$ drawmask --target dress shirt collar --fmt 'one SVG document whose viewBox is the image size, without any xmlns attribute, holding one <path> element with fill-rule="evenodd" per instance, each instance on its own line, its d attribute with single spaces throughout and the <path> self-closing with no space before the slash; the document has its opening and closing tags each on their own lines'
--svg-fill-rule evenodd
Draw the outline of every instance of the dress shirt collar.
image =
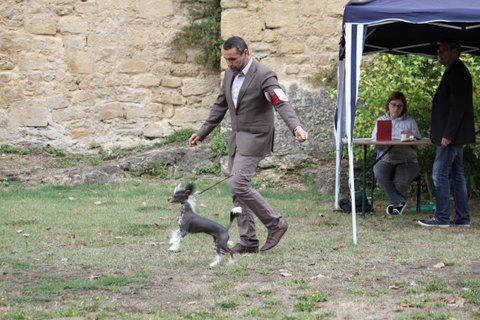
<svg viewBox="0 0 480 320">
<path fill-rule="evenodd" d="M 246 75 L 250 68 L 253 60 L 253 58 L 250 58 L 248 63 L 246 65 L 237 75 L 241 75 L 240 74 L 244 76 Z"/>
</svg>

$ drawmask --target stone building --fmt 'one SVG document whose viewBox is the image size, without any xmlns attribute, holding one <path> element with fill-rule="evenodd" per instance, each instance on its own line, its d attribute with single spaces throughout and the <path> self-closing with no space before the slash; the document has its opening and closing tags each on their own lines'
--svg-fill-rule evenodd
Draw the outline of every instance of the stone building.
<svg viewBox="0 0 480 320">
<path fill-rule="evenodd" d="M 150 143 L 180 128 L 197 128 L 206 117 L 218 91 L 221 75 L 208 73 L 193 61 L 193 51 L 181 56 L 173 54 L 170 43 L 176 33 L 188 23 L 188 8 L 194 0 L 1 0 L 0 5 L 0 143 L 40 146 L 48 145 L 74 151 L 86 151 L 90 146 L 124 147 Z M 343 8 L 347 0 L 222 0 L 222 38 L 238 34 L 246 39 L 254 56 L 275 70 L 300 114 L 308 123 L 316 138 L 331 147 L 331 121 L 334 107 L 319 87 L 312 85 L 310 79 L 321 73 L 330 72 L 335 69 Z"/>
</svg>

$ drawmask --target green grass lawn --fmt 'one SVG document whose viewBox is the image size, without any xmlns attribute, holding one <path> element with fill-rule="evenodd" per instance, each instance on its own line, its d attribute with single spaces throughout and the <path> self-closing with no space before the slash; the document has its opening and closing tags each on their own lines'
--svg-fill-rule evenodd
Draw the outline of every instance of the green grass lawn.
<svg viewBox="0 0 480 320">
<path fill-rule="evenodd" d="M 48 186 L 33 188 L 10 187 L 0 191 L 0 319 L 7 319 L 263 319 L 480 319 L 480 232 L 477 226 L 480 220 L 478 201 L 471 201 L 473 226 L 469 229 L 426 230 L 416 225 L 416 221 L 429 215 L 412 213 L 396 217 L 384 217 L 381 201 L 376 201 L 377 213 L 358 219 L 359 245 L 352 245 L 351 215 L 332 211 L 333 198 L 320 196 L 313 190 L 266 189 L 261 191 L 275 208 L 283 214 L 291 227 L 279 246 L 266 253 L 237 256 L 235 265 L 227 265 L 227 257 L 214 269 L 207 267 L 213 258 L 212 237 L 203 234 L 187 235 L 177 253 L 167 252 L 170 232 L 176 228 L 179 206 L 166 202 L 177 182 L 139 179 L 108 186 L 102 185 L 70 187 Z M 227 183 L 223 183 L 198 197 L 197 212 L 226 226 L 232 205 Z M 257 230 L 262 245 L 266 236 L 266 229 L 258 221 Z M 232 244 L 238 240 L 236 225 L 230 232 Z M 210 185 L 215 181 L 199 180 L 199 190 Z"/>
</svg>

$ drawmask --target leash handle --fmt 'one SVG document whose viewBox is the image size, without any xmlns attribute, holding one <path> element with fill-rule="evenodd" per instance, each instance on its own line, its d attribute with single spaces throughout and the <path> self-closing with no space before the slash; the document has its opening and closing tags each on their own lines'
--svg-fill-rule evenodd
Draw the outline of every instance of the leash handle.
<svg viewBox="0 0 480 320">
<path fill-rule="evenodd" d="M 195 197 L 201 194 L 217 185 L 222 182 L 228 179 L 234 175 L 232 174 L 231 174 L 225 178 L 222 179 L 218 181 L 214 184 L 207 188 L 201 191 L 196 193 L 195 196 Z"/>
</svg>

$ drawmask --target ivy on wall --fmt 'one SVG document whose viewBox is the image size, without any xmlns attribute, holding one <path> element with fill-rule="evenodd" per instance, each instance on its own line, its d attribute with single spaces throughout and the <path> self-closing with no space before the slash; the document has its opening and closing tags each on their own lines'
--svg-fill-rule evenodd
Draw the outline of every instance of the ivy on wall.
<svg viewBox="0 0 480 320">
<path fill-rule="evenodd" d="M 190 3 L 189 13 L 190 25 L 183 28 L 174 38 L 171 44 L 174 51 L 183 52 L 187 49 L 195 48 L 199 50 L 195 58 L 195 62 L 209 70 L 217 72 L 220 71 L 220 49 L 222 44 L 220 24 L 221 20 L 221 11 L 220 0 L 197 0 Z"/>
</svg>

